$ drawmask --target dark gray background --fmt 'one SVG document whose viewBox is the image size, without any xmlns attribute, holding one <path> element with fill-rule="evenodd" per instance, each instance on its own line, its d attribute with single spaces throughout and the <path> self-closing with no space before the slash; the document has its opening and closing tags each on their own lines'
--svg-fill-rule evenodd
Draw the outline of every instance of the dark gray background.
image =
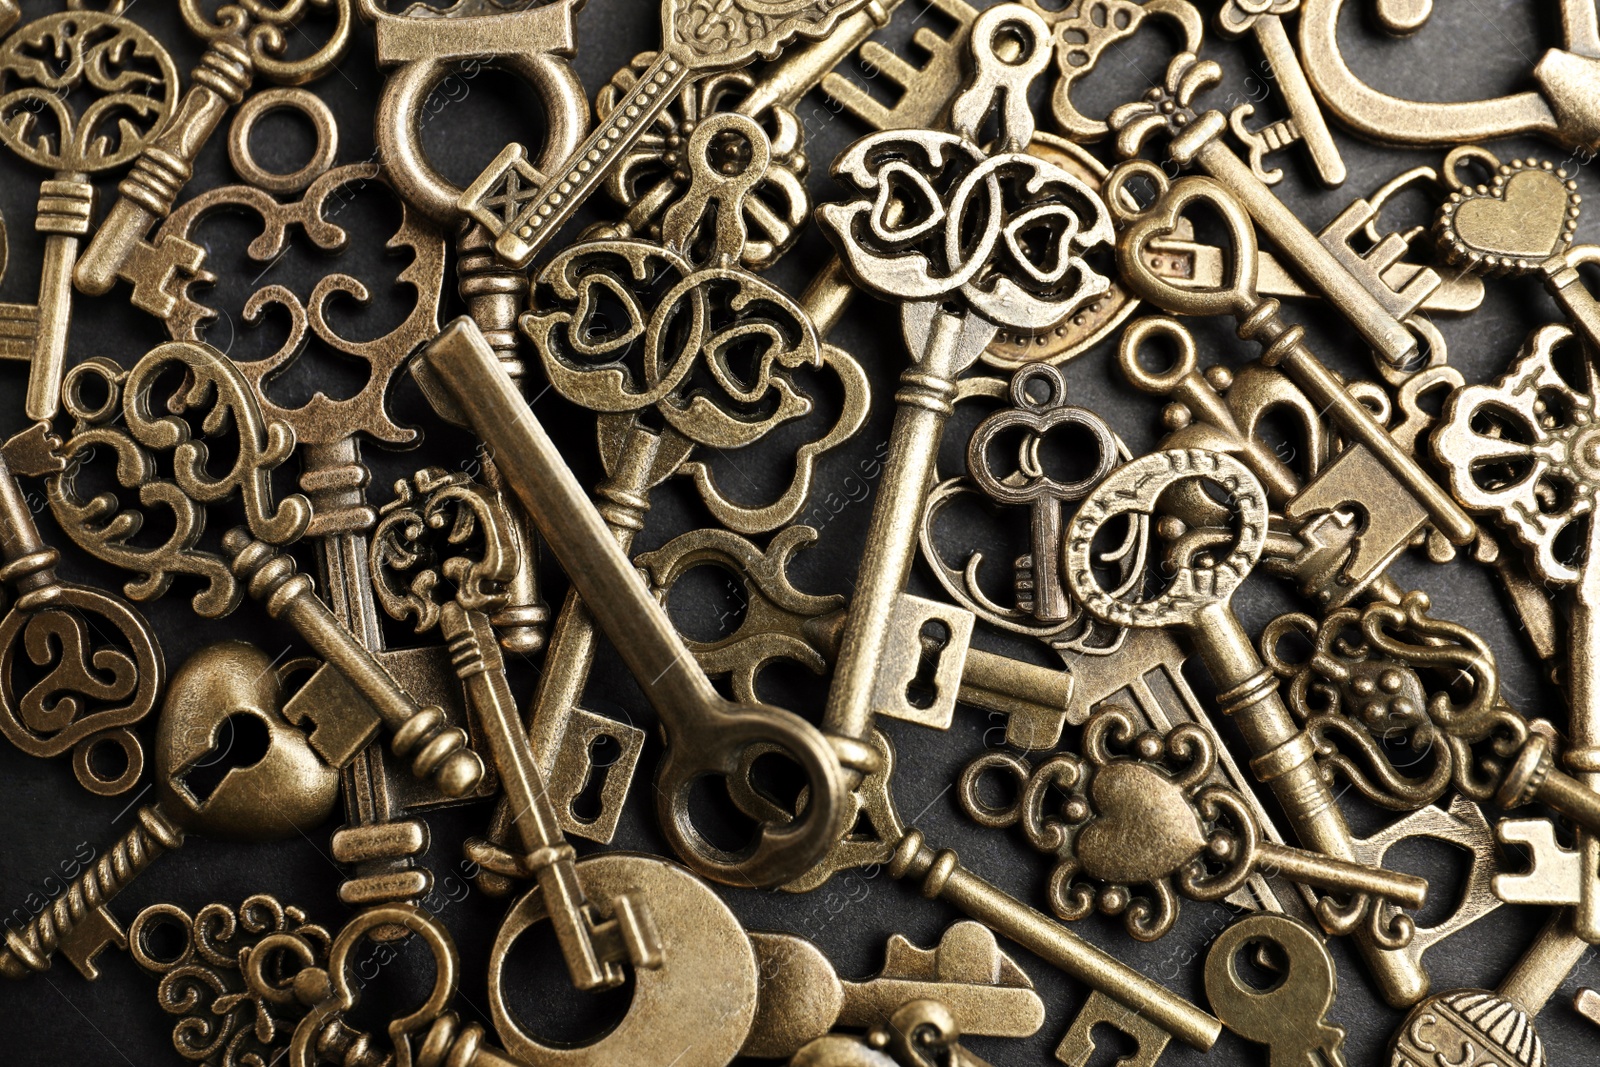
<svg viewBox="0 0 1600 1067">
<path fill-rule="evenodd" d="M 1357 0 L 1349 2 L 1342 38 L 1357 70 L 1374 83 L 1419 99 L 1464 100 L 1525 88 L 1540 51 L 1560 41 L 1556 6 L 1489 0 L 1446 6 L 1415 39 L 1391 42 L 1362 24 Z M 67 965 L 0 991 L 6 1059 L 16 1064 L 176 1062 L 169 1018 L 154 1003 L 155 984 L 123 954 L 108 952 L 99 983 L 88 985 Z M 0 854 L 0 901 L 9 908 L 57 883 L 45 881 L 84 842 L 103 852 L 130 826 L 132 795 L 97 799 L 76 786 L 67 759 L 45 764 L 0 745 L 0 803 L 8 828 Z M 164 858 L 113 905 L 125 923 L 149 903 L 171 901 L 189 909 L 270 891 L 336 931 L 347 914 L 333 896 L 340 872 L 328 856 L 328 827 L 299 840 L 256 848 L 194 839 L 179 854 Z M 928 946 L 959 915 L 884 876 L 857 872 L 807 896 L 732 890 L 725 895 L 750 928 L 791 931 L 815 939 L 847 977 L 875 973 L 891 932 Z M 275 279 L 303 293 L 329 268 L 367 278 L 377 296 L 371 309 L 343 320 L 366 337 L 384 333 L 405 311 L 385 286 L 397 268 L 380 251 L 396 218 L 393 204 L 366 193 L 338 220 L 352 229 L 352 249 L 330 268 L 313 249 L 296 248 L 260 280 L 241 249 L 253 232 L 249 220 L 217 219 L 201 231 L 222 281 L 211 302 L 230 311 L 208 338 L 238 358 L 260 358 L 279 344 L 273 325 L 252 333 L 235 324 L 252 287 Z M 1041 908 L 1047 863 L 1012 833 L 981 831 L 962 816 L 949 785 L 999 722 L 964 708 L 947 734 L 889 723 L 901 760 L 894 786 L 899 809 L 986 877 Z M 1432 593 L 1438 615 L 1477 627 L 1500 655 L 1506 697 L 1525 712 L 1563 721 L 1562 705 L 1489 573 L 1463 561 L 1439 568 L 1414 555 L 1398 563 L 1401 581 Z M 527 91 L 493 72 L 457 82 L 424 137 L 452 178 L 468 181 L 510 138 L 538 143 L 537 112 Z M 905 363 L 894 315 L 864 299 L 831 339 L 863 360 L 877 395 L 864 431 L 818 466 L 813 503 L 852 492 L 846 481 L 889 435 L 892 382 Z M 442 913 L 465 956 L 459 1011 L 484 1018 L 484 957 L 506 908 L 456 878 L 460 839 L 480 831 L 489 810 L 479 805 L 433 814 L 431 865 L 455 900 Z M 1482 310 L 1468 319 L 1437 318 L 1455 364 L 1473 381 L 1500 373 L 1529 329 L 1558 315 L 1536 281 L 1492 283 Z M 1495 985 L 1546 917 L 1540 910 L 1506 907 L 1427 955 L 1435 989 Z M 1178 930 L 1154 945 L 1132 943 L 1114 920 L 1089 919 L 1075 928 L 1152 976 L 1175 973 L 1175 990 L 1203 1003 L 1200 965 L 1225 911 L 1185 902 Z M 1337 133 L 1351 176 L 1341 191 L 1321 192 L 1294 149 L 1279 194 L 1314 229 L 1409 165 L 1438 163 L 1441 152 L 1378 149 Z M 596 0 L 578 17 L 579 70 L 591 95 L 620 65 L 657 42 L 658 12 L 645 0 Z M 252 602 L 223 622 L 199 621 L 177 594 L 144 608 L 161 635 L 170 672 L 199 646 L 227 635 L 254 640 L 271 655 L 303 646 Z M 104 299 L 76 299 L 71 358 L 109 357 L 127 366 L 165 337 L 160 323 L 129 307 L 124 285 Z M 381 83 L 366 30 L 336 71 L 312 86 L 340 120 L 340 163 L 373 158 L 372 111 Z M 1117 381 L 1107 343 L 1069 365 L 1072 397 L 1104 414 L 1137 454 L 1159 437 L 1158 408 Z M 1053 1063 L 1052 1054 L 1088 990 L 1020 950 L 1013 951 L 1049 1007 L 1046 1024 L 1030 1041 L 969 1040 L 972 1050 L 998 1064 Z M 1331 1019 L 1346 1029 L 1349 1062 L 1379 1062 L 1401 1015 L 1379 1002 L 1352 951 L 1333 943 L 1341 983 Z M 522 947 L 512 969 L 529 1028 L 564 1035 L 594 1007 L 568 991 L 551 942 Z M 395 392 L 395 412 L 428 433 L 421 450 L 396 455 L 368 447 L 374 502 L 386 501 L 391 481 L 429 462 L 453 467 L 473 454 L 469 439 L 440 425 L 407 382 Z M 39 174 L 7 156 L 0 198 L 12 242 L 1 298 L 33 301 L 42 245 L 31 229 Z M 868 500 L 843 506 L 794 566 L 794 580 L 811 593 L 847 592 L 872 508 Z M 1120 46 L 1080 93 L 1083 110 L 1099 114 L 1160 80 L 1172 45 L 1159 32 Z M 1554 1063 L 1596 1062 L 1595 1030 L 1569 1007 L 1574 989 L 1594 981 L 1592 957 L 1580 964 L 1538 1023 Z M 1253 42 L 1227 43 L 1212 35 L 1207 49 L 1229 72 L 1210 100 L 1259 98 L 1257 122 L 1285 113 Z M 816 199 L 837 196 L 825 163 L 865 129 L 813 95 L 802 106 Z M 591 417 L 545 392 L 534 405 L 585 482 L 598 478 Z M 1391 864 L 1435 878 L 1424 925 L 1450 911 L 1464 865 L 1450 850 L 1419 846 L 1390 853 Z M 1355 334 L 1310 302 L 1289 311 L 1311 327 L 1318 352 L 1347 374 L 1371 373 Z M 608 648 L 594 673 L 589 706 L 649 726 L 653 715 Z M 707 522 L 690 486 L 670 484 L 657 492 L 641 550 Z M 279 384 L 281 400 L 360 386 L 350 367 L 310 355 Z M 186 77 L 200 50 L 161 0 L 135 0 L 130 14 L 161 37 Z M 290 170 L 306 156 L 309 133 L 292 117 L 261 124 L 254 143 L 262 159 Z M 1253 630 L 1294 605 L 1291 591 L 1260 577 L 1236 598 L 1240 615 Z M 661 851 L 648 785 L 639 785 L 614 846 Z M 121 581 L 60 538 L 46 508 L 39 517 L 48 539 L 64 547 L 63 577 L 116 588 Z M 795 293 L 831 252 L 814 229 L 774 274 Z M 1224 323 L 1195 323 L 1204 362 L 1236 363 L 1252 356 Z M 948 31 L 943 15 L 908 0 L 880 37 L 902 49 L 918 25 Z M 0 431 L 20 429 L 25 366 L 0 364 Z M 814 717 L 824 688 L 788 674 L 763 695 Z M 370 989 L 369 1003 L 400 997 L 426 967 L 414 946 L 406 955 L 418 968 L 388 967 Z M 232 180 L 221 130 L 204 151 L 190 193 Z M 757 449 L 716 463 L 767 484 L 778 461 Z M 731 591 L 702 584 L 697 629 L 738 605 Z M 1265 1062 L 1265 1050 L 1224 1034 L 1211 1062 Z M 961 413 L 947 438 L 946 466 L 956 464 L 976 414 Z M 1048 664 L 1044 651 L 983 632 L 977 643 Z M 1397 207 L 1395 226 L 1426 220 L 1433 203 L 1414 195 Z M 1533 152 L 1559 161 L 1568 153 L 1536 143 L 1495 145 L 1502 159 Z M 513 664 L 517 696 L 532 694 L 538 661 Z M 1587 194 L 1600 186 L 1580 159 L 1568 161 Z M 1201 1055 L 1174 1043 L 1164 1063 L 1198 1063 Z M 1351 821 L 1368 830 L 1384 820 L 1351 804 Z M 562 578 L 547 566 L 549 603 L 560 605 Z M 1105 1039 L 1095 1063 L 1110 1064 L 1121 1044 Z M 914 590 L 932 594 L 936 588 L 919 563 Z M 651 775 L 659 745 L 653 737 L 640 768 Z M 25 19 L 57 9 L 27 0 Z M 1578 238 L 1594 239 L 1594 220 L 1585 217 Z M 114 195 L 113 181 L 103 181 L 102 210 Z M 990 558 L 1008 559 L 1015 549 L 997 545 Z M 695 595 L 673 608 L 694 615 Z"/>
</svg>

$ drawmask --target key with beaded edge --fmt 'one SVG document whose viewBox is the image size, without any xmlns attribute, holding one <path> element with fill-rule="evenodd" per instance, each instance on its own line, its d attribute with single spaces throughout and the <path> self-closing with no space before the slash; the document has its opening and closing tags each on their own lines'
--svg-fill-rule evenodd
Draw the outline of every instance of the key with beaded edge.
<svg viewBox="0 0 1600 1067">
<path fill-rule="evenodd" d="M 524 146 L 509 144 L 461 196 L 457 206 L 496 235 L 496 253 L 513 266 L 525 267 L 599 185 L 618 160 L 691 79 L 742 66 L 760 56 L 773 57 L 793 37 L 825 37 L 839 21 L 864 5 L 867 0 L 782 0 L 778 3 L 711 3 L 706 0 L 662 0 L 662 48 L 606 122 L 600 123 L 563 166 L 547 178 L 529 166 Z"/>
</svg>

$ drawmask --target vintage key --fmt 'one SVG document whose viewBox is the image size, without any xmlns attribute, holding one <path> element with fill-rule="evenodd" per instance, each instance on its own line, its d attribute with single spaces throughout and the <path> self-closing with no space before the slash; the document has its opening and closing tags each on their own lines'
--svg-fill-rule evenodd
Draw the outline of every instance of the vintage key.
<svg viewBox="0 0 1600 1067">
<path fill-rule="evenodd" d="M 412 619 L 418 632 L 437 629 L 450 648 L 452 664 L 467 693 L 507 798 L 520 851 L 545 900 L 570 975 L 578 989 L 588 990 L 619 985 L 627 975 L 618 965 L 625 960 L 636 966 L 660 966 L 659 948 L 650 930 L 647 901 L 611 901 L 615 919 L 605 925 L 596 922 L 575 871 L 575 853 L 566 840 L 516 712 L 489 615 L 504 603 L 517 569 L 518 544 L 510 530 L 509 517 L 491 492 L 462 474 L 431 467 L 396 485 L 397 498 L 383 506 L 372 536 L 369 558 L 372 581 L 384 610 L 396 620 Z"/>
<path fill-rule="evenodd" d="M 1431 269 L 1417 272 L 1398 293 L 1387 285 L 1382 275 L 1405 253 L 1406 241 L 1392 233 L 1359 253 L 1348 239 L 1366 226 L 1368 206 L 1358 201 L 1321 234 L 1313 234 L 1226 144 L 1221 136 L 1229 123 L 1219 110 L 1197 114 L 1189 105 L 1194 95 L 1221 78 L 1220 66 L 1184 52 L 1170 62 L 1164 84 L 1151 90 L 1142 100 L 1116 108 L 1109 120 L 1120 154 L 1129 160 L 1138 155 L 1146 140 L 1163 129 L 1171 134 L 1167 157 L 1179 167 L 1197 164 L 1229 193 L 1273 241 L 1282 256 L 1335 309 L 1342 314 L 1378 354 L 1380 364 L 1406 368 L 1416 357 L 1420 344 L 1405 322 L 1441 280 Z M 1230 220 L 1229 229 L 1235 233 L 1234 274 L 1255 269 L 1254 242 L 1247 246 L 1237 239 L 1238 226 Z M 1166 189 L 1165 175 L 1159 167 L 1143 164 L 1141 173 L 1162 175 L 1158 190 Z M 1108 198 L 1114 210 L 1124 198 L 1119 194 Z M 1108 189 L 1121 187 L 1111 180 Z"/>
<path fill-rule="evenodd" d="M 992 932 L 978 922 L 961 921 L 946 929 L 936 947 L 923 951 L 896 933 L 888 942 L 884 967 L 874 978 L 859 982 L 840 980 L 830 960 L 810 941 L 796 935 L 752 932 L 750 936 L 760 969 L 761 985 L 754 1025 L 740 1053 L 761 1058 L 786 1058 L 835 1027 L 870 1028 L 883 1025 L 902 1005 L 918 999 L 934 999 L 948 1007 L 964 1034 L 1006 1037 L 1030 1037 L 1044 1022 L 1044 1005 L 1024 971 L 999 949 Z"/>
<path fill-rule="evenodd" d="M 153 246 L 144 238 L 168 214 L 192 175 L 195 162 L 227 111 L 242 102 L 258 75 L 279 85 L 302 85 L 333 70 L 354 38 L 354 0 L 330 0 L 323 4 L 293 4 L 279 8 L 256 5 L 233 11 L 213 24 L 199 5 L 185 4 L 181 9 L 185 26 L 207 46 L 171 119 L 138 155 L 128 176 L 119 185 L 119 196 L 76 265 L 73 279 L 79 290 L 92 295 L 105 295 L 120 277 L 134 283 L 150 272 L 158 275 L 192 254 L 192 250 L 173 245 Z M 310 10 L 332 5 L 337 20 L 328 40 L 304 56 L 289 58 L 288 34 L 306 35 L 297 25 Z"/>
<path fill-rule="evenodd" d="M 1458 989 L 1435 994 L 1413 1007 L 1391 1039 L 1391 1067 L 1406 1067 L 1421 1063 L 1494 1063 L 1540 1067 L 1547 1063 L 1543 1045 L 1533 1021 L 1592 945 L 1573 930 L 1573 913 L 1566 908 L 1555 914 L 1496 990 Z"/>
<path fill-rule="evenodd" d="M 967 451 L 967 472 L 985 494 L 998 504 L 1030 507 L 1032 552 L 1017 565 L 1026 568 L 1032 586 L 1026 610 L 1046 623 L 1067 618 L 1072 612 L 1058 569 L 1062 505 L 1080 500 L 1120 461 L 1116 440 L 1109 426 L 1090 410 L 1067 404 L 1065 375 L 1053 365 L 1040 364 L 1017 371 L 1010 385 L 1011 408 L 992 413 L 972 432 Z M 1067 482 L 1057 481 L 1042 466 L 1041 449 L 1050 433 L 1070 434 L 1077 430 L 1076 444 L 1089 437 L 1089 461 L 1081 477 Z M 1000 475 L 993 466 L 988 449 L 1002 435 L 1019 433 L 1016 469 Z M 1044 396 L 1036 395 L 1035 386 L 1043 386 Z"/>
<path fill-rule="evenodd" d="M 828 0 L 820 4 L 789 0 L 748 10 L 735 4 L 709 9 L 680 9 L 678 0 L 664 0 L 662 11 L 662 46 L 656 58 L 613 112 L 547 179 L 527 164 L 524 146 L 510 143 L 458 199 L 458 207 L 496 235 L 496 252 L 512 266 L 525 267 L 604 178 L 610 169 L 690 79 L 741 66 L 761 55 L 773 56 L 793 37 L 825 37 L 841 19 L 855 12 L 866 0 Z"/>
<path fill-rule="evenodd" d="M 738 705 L 719 696 L 697 665 L 539 423 L 469 319 L 457 319 L 423 353 L 431 371 L 455 396 L 483 441 L 501 460 L 503 472 L 602 629 L 606 632 L 657 711 L 669 744 L 657 773 L 657 807 L 666 837 L 681 857 L 709 877 L 758 885 L 782 884 L 813 866 L 837 839 L 846 815 L 846 790 L 838 757 L 819 732 L 794 715 L 758 705 Z M 737 854 L 713 846 L 696 828 L 687 808 L 692 782 L 705 775 L 736 773 L 745 748 L 773 744 L 797 763 L 809 784 L 810 800 L 803 816 L 788 826 L 763 825 L 755 842 Z"/>
<path fill-rule="evenodd" d="M 823 227 L 837 244 L 851 274 L 869 291 L 901 303 L 902 328 L 914 363 L 902 374 L 894 428 L 823 721 L 831 735 L 859 742 L 872 725 L 871 698 L 887 647 L 890 619 L 916 551 L 916 523 L 927 497 L 944 423 L 953 410 L 956 376 L 972 364 L 1001 326 L 1039 328 L 1054 323 L 1110 285 L 1077 257 L 1110 238 L 1110 221 L 1097 197 L 1073 176 L 1020 151 L 1033 134 L 1032 117 L 1024 103 L 1027 88 L 1049 61 L 1048 30 L 1039 15 L 1014 4 L 986 10 L 973 24 L 969 43 L 976 69 L 950 111 L 954 135 L 922 131 L 887 131 L 858 140 L 835 164 L 835 172 L 855 188 L 856 199 L 818 208 Z M 924 166 L 932 191 L 956 179 L 949 160 L 960 158 L 988 175 L 1013 166 L 1033 174 L 1034 212 L 1047 196 L 1076 221 L 1053 254 L 1051 275 L 1027 259 L 1007 262 L 997 243 L 1002 220 L 993 216 L 978 246 L 966 252 L 955 242 L 923 242 L 923 234 L 961 224 L 967 200 L 930 218 L 890 222 L 874 212 L 874 201 L 899 167 Z M 1001 130 L 994 155 L 976 145 L 979 126 L 999 106 Z M 1022 52 L 1009 63 L 993 51 L 1001 33 L 1017 42 Z M 982 288 L 963 282 L 986 259 L 995 279 Z M 1010 245 L 1009 258 L 1023 255 L 1018 245 Z"/>
<path fill-rule="evenodd" d="M 0 47 L 0 139 L 26 162 L 53 173 L 40 187 L 35 229 L 46 236 L 37 306 L 24 309 L 32 319 L 31 346 L 15 355 L 32 363 L 24 410 L 29 420 L 50 421 L 58 414 L 62 376 L 66 366 L 74 271 L 81 239 L 88 233 L 97 195 L 90 177 L 126 165 L 160 134 L 177 107 L 178 73 L 160 41 L 132 21 L 112 12 L 73 10 L 42 17 L 13 31 Z M 73 113 L 74 104 L 91 103 L 82 116 Z"/>
<path fill-rule="evenodd" d="M 58 580 L 55 569 L 61 555 L 43 540 L 17 476 L 39 477 L 60 472 L 66 464 L 54 450 L 60 441 L 38 422 L 0 445 L 0 580 L 10 586 L 16 597 L 0 624 L 0 733 L 19 749 L 35 757 L 56 757 L 69 750 L 79 784 L 97 795 L 119 795 L 136 785 L 142 774 L 145 752 L 132 727 L 150 713 L 164 687 L 165 663 L 160 645 L 145 618 L 127 602 L 100 590 Z M 99 746 L 110 746 L 122 752 L 122 771 L 108 776 L 96 771 L 93 756 Z M 32 668 L 54 668 L 34 686 L 19 692 L 13 672 L 25 658 Z"/>
<path fill-rule="evenodd" d="M 255 646 L 235 641 L 209 646 L 192 655 L 175 673 L 162 703 L 155 749 L 156 802 L 139 808 L 134 826 L 48 908 L 23 929 L 7 928 L 4 949 L 0 951 L 0 973 L 16 980 L 47 969 L 59 949 L 91 981 L 99 976 L 94 959 L 107 944 L 127 945 L 123 929 L 105 906 L 157 857 L 182 845 L 188 833 L 233 840 L 270 841 L 306 834 L 328 820 L 338 799 L 338 773 L 315 754 L 303 734 L 282 718 L 282 689 L 272 661 Z M 223 758 L 211 755 L 221 741 L 224 724 L 237 715 L 257 720 L 269 736 L 266 751 L 254 764 L 232 767 L 206 792 L 190 781 L 191 773 Z"/>
<path fill-rule="evenodd" d="M 1322 776 L 1311 737 L 1299 727 L 1279 696 L 1277 678 L 1262 662 L 1250 638 L 1227 604 L 1255 564 L 1267 536 L 1268 506 L 1261 484 L 1240 461 L 1224 454 L 1192 449 L 1152 453 L 1120 468 L 1084 501 L 1069 528 L 1064 557 L 1071 591 L 1090 613 L 1113 624 L 1137 627 L 1177 627 L 1187 632 L 1216 685 L 1221 712 L 1236 723 L 1253 757 L 1252 768 L 1277 798 L 1302 841 L 1331 858 L 1355 860 L 1353 837 L 1327 781 Z M 1102 590 L 1092 569 L 1090 550 L 1097 532 L 1110 522 L 1133 513 L 1151 514 L 1164 491 L 1199 477 L 1224 488 L 1237 517 L 1225 557 L 1219 547 L 1191 543 L 1188 557 L 1169 561 L 1175 569 L 1166 590 L 1156 599 L 1123 601 Z M 1351 909 L 1336 909 L 1324 898 L 1317 916 L 1328 927 L 1349 931 L 1365 918 L 1368 925 L 1357 933 L 1357 943 L 1387 1000 L 1401 1004 L 1414 1002 L 1427 992 L 1427 978 L 1415 961 L 1399 951 L 1413 927 L 1408 916 L 1394 915 L 1372 897 L 1356 896 Z"/>
<path fill-rule="evenodd" d="M 1243 917 L 1231 925 L 1214 941 L 1207 956 L 1204 975 L 1207 999 L 1226 1027 L 1250 1041 L 1269 1046 L 1271 1067 L 1344 1067 L 1344 1029 L 1325 1020 L 1337 992 L 1337 970 L 1320 936 L 1303 924 L 1282 915 L 1258 914 Z M 1255 989 L 1238 974 L 1238 958 L 1242 949 L 1253 943 L 1272 944 L 1288 962 L 1280 983 L 1267 990 Z"/>
<path fill-rule="evenodd" d="M 1233 39 L 1252 31 L 1265 57 L 1269 76 L 1283 93 L 1297 138 L 1304 143 L 1322 183 L 1329 188 L 1341 185 L 1346 177 L 1346 168 L 1284 24 L 1284 18 L 1301 6 L 1300 0 L 1288 0 L 1265 6 L 1233 0 L 1226 0 L 1218 15 L 1218 24 L 1224 35 Z M 1257 163 L 1258 156 L 1252 152 L 1252 168 L 1266 181 Z M 1240 124 L 1240 111 L 1236 110 L 1234 120 L 1236 132 Z"/>
<path fill-rule="evenodd" d="M 1140 730 L 1131 710 L 1109 705 L 1086 721 L 1077 753 L 1059 754 L 1035 766 L 1011 753 L 990 752 L 968 764 L 959 781 L 960 799 L 970 818 L 990 828 L 1021 824 L 1033 848 L 1059 857 L 1049 879 L 1049 898 L 1055 914 L 1069 921 L 1084 919 L 1094 910 L 1123 917 L 1128 934 L 1141 941 L 1156 940 L 1171 931 L 1180 913 L 1175 893 L 1198 900 L 1218 901 L 1238 891 L 1256 870 L 1269 869 L 1299 883 L 1331 891 L 1370 894 L 1413 909 L 1425 902 L 1427 880 L 1283 845 L 1264 837 L 1252 807 L 1240 792 L 1214 781 L 1218 744 L 1204 727 L 1190 722 L 1170 731 Z M 1009 774 L 1012 803 L 997 808 L 982 801 L 981 783 L 986 774 L 997 771 Z M 1068 799 L 1053 808 L 1046 799 L 1052 789 Z M 1133 894 L 1144 885 L 1154 890 L 1149 897 Z"/>
<path fill-rule="evenodd" d="M 1349 440 L 1362 444 L 1424 506 L 1438 531 L 1457 546 L 1469 543 L 1476 535 L 1476 525 L 1460 506 L 1389 435 L 1368 409 L 1349 392 L 1340 376 L 1323 365 L 1303 342 L 1304 328 L 1290 325 L 1280 316 L 1277 300 L 1261 298 L 1255 289 L 1256 243 L 1254 228 L 1239 201 L 1214 180 L 1191 175 L 1168 185 L 1160 169 L 1138 162 L 1125 164 L 1108 179 L 1108 189 L 1123 190 L 1125 181 L 1137 173 L 1155 180 L 1159 199 L 1148 210 L 1129 212 L 1124 204 L 1111 209 L 1119 218 L 1118 263 L 1129 289 L 1170 312 L 1192 315 L 1230 314 L 1239 320 L 1239 337 L 1263 344 L 1262 363 L 1282 368 Z M 1232 242 L 1232 273 L 1218 289 L 1184 290 L 1173 286 L 1148 269 L 1144 245 L 1173 231 L 1178 218 L 1193 204 L 1209 205 L 1223 219 Z"/>
</svg>

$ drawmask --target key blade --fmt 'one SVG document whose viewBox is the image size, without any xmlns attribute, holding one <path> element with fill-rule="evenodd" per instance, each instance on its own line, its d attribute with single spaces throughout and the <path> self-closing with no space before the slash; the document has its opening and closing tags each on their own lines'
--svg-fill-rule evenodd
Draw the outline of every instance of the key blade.
<svg viewBox="0 0 1600 1067">
<path fill-rule="evenodd" d="M 931 8 L 936 9 L 956 25 L 949 37 L 941 36 L 928 27 L 919 27 L 912 36 L 912 44 L 929 55 L 919 68 L 877 40 L 867 40 L 857 51 L 857 65 L 898 85 L 899 93 L 893 104 L 886 104 L 855 81 L 835 70 L 823 78 L 822 92 L 862 122 L 876 130 L 927 128 L 935 125 L 952 97 L 960 90 L 965 73 L 964 48 L 972 24 L 979 12 L 963 0 L 934 0 L 920 8 L 919 19 Z"/>
</svg>

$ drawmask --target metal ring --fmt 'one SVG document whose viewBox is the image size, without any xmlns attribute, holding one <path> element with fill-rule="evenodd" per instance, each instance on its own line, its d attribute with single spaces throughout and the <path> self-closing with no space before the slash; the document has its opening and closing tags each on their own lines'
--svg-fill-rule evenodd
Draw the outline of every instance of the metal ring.
<svg viewBox="0 0 1600 1067">
<path fill-rule="evenodd" d="M 281 195 L 301 192 L 334 165 L 338 150 L 338 127 L 332 112 L 320 98 L 305 89 L 278 87 L 251 94 L 239 108 L 230 129 L 228 141 L 229 159 L 235 171 L 243 181 L 270 193 Z M 309 120 L 316 135 L 316 148 L 308 162 L 297 170 L 287 173 L 274 173 L 263 168 L 255 159 L 249 145 L 250 136 L 257 121 L 265 115 L 280 110 L 297 110 Z"/>
<path fill-rule="evenodd" d="M 92 793 L 102 796 L 115 796 L 127 791 L 140 779 L 144 767 L 145 757 L 140 741 L 130 728 L 123 727 L 98 734 L 79 743 L 73 750 L 73 768 L 79 784 Z M 91 758 L 92 751 L 103 743 L 117 746 L 124 755 L 126 766 L 121 773 L 113 777 L 104 777 L 94 771 Z"/>
</svg>

